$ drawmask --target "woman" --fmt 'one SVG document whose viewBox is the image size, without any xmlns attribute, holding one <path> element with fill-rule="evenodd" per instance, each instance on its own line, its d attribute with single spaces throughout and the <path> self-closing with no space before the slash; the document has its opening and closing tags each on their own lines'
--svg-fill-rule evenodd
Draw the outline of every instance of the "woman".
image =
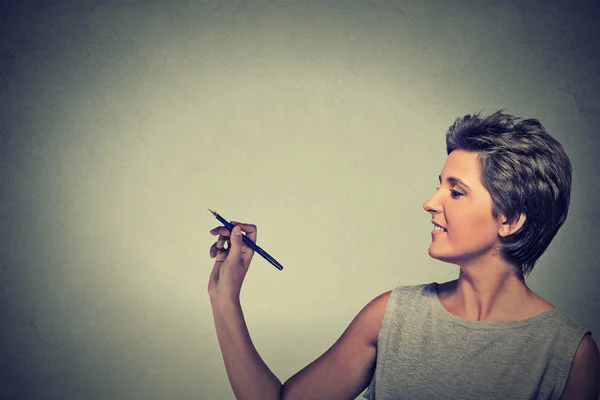
<svg viewBox="0 0 600 400">
<path fill-rule="evenodd" d="M 597 399 L 600 392 L 600 365 L 598 349 L 590 333 L 562 311 L 531 291 L 524 280 L 566 219 L 569 204 L 571 183 L 571 165 L 561 145 L 549 135 L 537 120 L 524 120 L 499 112 L 490 116 L 470 115 L 457 119 L 446 134 L 448 157 L 439 177 L 440 187 L 424 205 L 434 225 L 429 253 L 434 258 L 460 266 L 459 279 L 445 283 L 398 287 L 377 297 L 362 309 L 335 344 L 320 357 L 282 384 L 259 356 L 250 339 L 239 300 L 240 287 L 254 253 L 241 242 L 241 231 L 256 242 L 257 232 L 255 225 L 236 223 L 232 234 L 223 226 L 210 231 L 219 237 L 210 250 L 211 257 L 216 259 L 208 286 L 217 334 L 230 382 L 237 399 L 354 399 L 367 387 L 366 399 L 430 398 L 491 399 L 496 398 Z"/>
</svg>

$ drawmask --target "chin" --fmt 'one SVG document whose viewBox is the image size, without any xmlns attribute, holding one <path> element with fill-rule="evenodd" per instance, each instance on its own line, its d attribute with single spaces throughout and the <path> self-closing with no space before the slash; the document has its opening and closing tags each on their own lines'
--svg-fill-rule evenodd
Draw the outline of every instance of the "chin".
<svg viewBox="0 0 600 400">
<path fill-rule="evenodd" d="M 453 256 L 446 253 L 441 252 L 433 250 L 430 245 L 428 252 L 429 256 L 437 260 L 444 262 L 455 264 L 457 263 L 456 257 L 453 257 Z"/>
</svg>

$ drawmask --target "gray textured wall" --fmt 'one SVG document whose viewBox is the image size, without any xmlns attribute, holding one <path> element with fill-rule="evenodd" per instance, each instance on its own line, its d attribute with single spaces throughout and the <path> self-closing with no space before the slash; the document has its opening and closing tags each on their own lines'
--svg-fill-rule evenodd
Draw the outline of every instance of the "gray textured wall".
<svg viewBox="0 0 600 400">
<path fill-rule="evenodd" d="M 261 244 L 287 268 L 281 273 L 257 257 L 246 280 L 242 300 L 251 334 L 260 353 L 282 382 L 326 350 L 369 299 L 398 285 L 454 279 L 458 268 L 428 258 L 430 219 L 420 206 L 435 188 L 444 158 L 444 131 L 457 116 L 480 111 L 504 110 L 540 120 L 565 146 L 575 169 L 570 217 L 527 281 L 535 291 L 600 335 L 600 281 L 596 248 L 600 201 L 597 127 L 600 123 L 599 9 L 582 2 L 486 1 L 325 1 L 202 1 L 0 1 L 0 121 L 1 181 L 0 206 L 0 397 L 13 399 L 231 399 L 232 395 L 216 341 L 206 287 L 211 266 L 209 229 L 218 224 L 206 209 L 212 208 L 227 218 L 257 223 Z"/>
</svg>

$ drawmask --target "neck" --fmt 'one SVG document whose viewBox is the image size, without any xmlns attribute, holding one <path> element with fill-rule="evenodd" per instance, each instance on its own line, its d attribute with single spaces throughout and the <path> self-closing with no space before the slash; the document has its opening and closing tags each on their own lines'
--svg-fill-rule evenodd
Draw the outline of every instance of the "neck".
<svg viewBox="0 0 600 400">
<path fill-rule="evenodd" d="M 523 280 L 518 277 L 511 265 L 503 261 L 497 261 L 483 265 L 475 265 L 461 266 L 459 277 L 452 285 L 450 291 L 452 299 L 449 304 L 454 313 L 469 320 L 478 321 L 507 321 L 512 320 L 523 314 L 532 297 L 532 293 Z"/>
</svg>

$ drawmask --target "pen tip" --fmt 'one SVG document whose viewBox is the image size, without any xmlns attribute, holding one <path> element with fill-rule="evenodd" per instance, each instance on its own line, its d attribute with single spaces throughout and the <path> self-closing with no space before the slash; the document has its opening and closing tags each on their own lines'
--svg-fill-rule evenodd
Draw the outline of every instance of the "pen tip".
<svg viewBox="0 0 600 400">
<path fill-rule="evenodd" d="M 210 212 L 214 214 L 214 213 L 215 212 L 210 209 L 208 209 Z"/>
</svg>

